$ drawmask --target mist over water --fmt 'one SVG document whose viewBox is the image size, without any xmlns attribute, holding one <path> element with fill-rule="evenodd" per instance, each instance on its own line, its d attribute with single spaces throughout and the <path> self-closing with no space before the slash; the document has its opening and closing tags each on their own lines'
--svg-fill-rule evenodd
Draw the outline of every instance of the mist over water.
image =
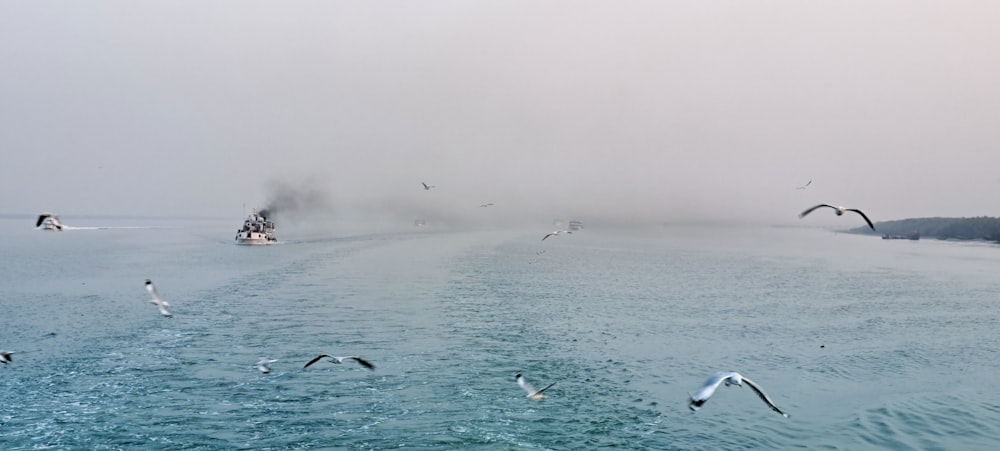
<svg viewBox="0 0 1000 451">
<path fill-rule="evenodd" d="M 892 241 L 813 229 L 752 227 L 669 227 L 606 230 L 596 226 L 543 241 L 535 230 L 446 231 L 426 227 L 391 233 L 299 234 L 278 227 L 279 244 L 259 247 L 234 246 L 230 233 L 240 222 L 170 220 L 169 228 L 33 231 L 25 218 L 0 220 L 14 235 L 3 243 L 0 269 L 1 349 L 14 351 L 14 361 L 0 369 L 7 399 L 0 408 L 0 425 L 6 449 L 157 446 L 198 449 L 311 447 L 404 448 L 536 447 L 541 448 L 593 448 L 609 446 L 650 449 L 792 448 L 866 449 L 895 448 L 993 449 L 1000 439 L 1000 401 L 991 385 L 998 349 L 995 270 L 1000 263 L 994 244 Z M 712 372 L 737 370 L 762 386 L 790 419 L 771 412 L 748 388 L 722 387 L 696 415 L 687 409 L 686 399 Z M 321 353 L 362 356 L 377 366 L 372 372 L 355 365 L 301 365 Z M 538 387 L 555 381 L 545 401 L 530 402 L 512 378 L 517 371 Z M 161 318 L 142 286 L 151 277 L 175 317 Z M 267 376 L 253 368 L 260 357 L 278 359 Z"/>
</svg>

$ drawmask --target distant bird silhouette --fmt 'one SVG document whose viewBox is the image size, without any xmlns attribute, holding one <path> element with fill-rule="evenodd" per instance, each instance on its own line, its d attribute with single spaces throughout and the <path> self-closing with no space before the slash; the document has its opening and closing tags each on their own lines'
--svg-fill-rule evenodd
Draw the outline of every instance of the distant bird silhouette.
<svg viewBox="0 0 1000 451">
<path fill-rule="evenodd" d="M 370 370 L 374 370 L 375 368 L 373 364 L 357 356 L 351 356 L 339 357 L 322 354 L 314 358 L 304 365 L 303 369 L 308 367 L 324 358 L 329 358 L 331 363 L 338 364 L 342 364 L 346 360 L 354 360 L 362 366 Z"/>
<path fill-rule="evenodd" d="M 429 190 L 436 187 L 437 186 L 429 185 L 425 184 L 427 183 L 421 182 L 425 190 Z"/>
<path fill-rule="evenodd" d="M 875 227 L 869 219 L 861 210 L 855 209 L 850 209 L 840 206 L 836 206 L 825 204 L 819 204 L 808 209 L 799 214 L 800 219 L 804 217 L 813 211 L 819 208 L 823 207 L 827 207 L 835 210 L 836 216 L 842 216 L 846 210 L 847 211 L 854 212 L 860 215 L 874 232 Z"/>
<path fill-rule="evenodd" d="M 803 190 L 807 188 L 812 182 L 812 180 L 809 180 L 805 185 L 795 188 L 798 190 Z"/>
<path fill-rule="evenodd" d="M 262 357 L 256 364 L 257 369 L 262 373 L 266 374 L 270 373 L 271 369 L 270 370 L 270 365 L 278 361 L 277 359 L 269 359 Z"/>
<path fill-rule="evenodd" d="M 491 202 L 489 203 L 481 204 L 480 207 L 489 207 L 495 205 Z"/>
<path fill-rule="evenodd" d="M 533 400 L 540 400 L 545 399 L 543 392 L 551 387 L 555 385 L 555 383 L 552 383 L 545 387 L 540 390 L 537 390 L 525 380 L 521 373 L 516 373 L 515 378 L 519 386 L 527 392 L 526 397 Z"/>
<path fill-rule="evenodd" d="M 741 387 L 744 382 L 773 410 L 787 418 L 789 415 L 781 411 L 765 393 L 760 387 L 737 372 L 721 372 L 711 376 L 698 391 L 690 396 L 689 408 L 693 411 L 697 411 L 714 393 L 719 386 L 725 382 L 725 386 L 736 385 Z"/>
<path fill-rule="evenodd" d="M 146 279 L 145 284 L 146 290 L 151 294 L 152 298 L 150 302 L 158 307 L 159 311 L 163 316 L 168 317 L 172 317 L 172 315 L 165 307 L 170 306 L 167 302 L 160 297 L 157 290 L 150 279 Z"/>
<path fill-rule="evenodd" d="M 552 236 L 557 236 L 563 233 L 571 234 L 572 232 L 571 231 L 563 230 L 556 230 L 545 235 L 542 239 L 543 241 L 549 237 Z"/>
</svg>

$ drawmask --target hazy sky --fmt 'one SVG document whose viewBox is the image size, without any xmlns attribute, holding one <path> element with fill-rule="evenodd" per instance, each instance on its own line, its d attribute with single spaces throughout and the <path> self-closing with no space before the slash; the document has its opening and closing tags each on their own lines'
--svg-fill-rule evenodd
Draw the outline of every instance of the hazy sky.
<svg viewBox="0 0 1000 451">
<path fill-rule="evenodd" d="M 876 221 L 912 216 L 1000 216 L 1000 1 L 575 1 L 109 1 L 69 2 L 0 0 L 0 213 L 57 212 L 68 224 L 73 214 L 231 216 L 239 223 L 243 205 L 264 206 L 280 186 L 311 192 L 339 215 L 393 210 L 401 217 L 483 215 L 480 203 L 495 202 L 489 214 L 669 221 L 737 220 L 801 225 L 796 213 L 820 201 L 862 208 Z M 825 213 L 805 220 L 820 225 L 840 224 L 844 219 Z M 425 193 L 421 180 L 438 187 Z"/>
</svg>

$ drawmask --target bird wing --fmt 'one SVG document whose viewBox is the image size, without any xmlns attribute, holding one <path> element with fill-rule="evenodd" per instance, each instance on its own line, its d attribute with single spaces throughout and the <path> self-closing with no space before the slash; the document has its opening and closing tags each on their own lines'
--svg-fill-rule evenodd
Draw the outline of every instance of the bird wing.
<svg viewBox="0 0 1000 451">
<path fill-rule="evenodd" d="M 815 210 L 822 207 L 827 207 L 835 209 L 837 208 L 833 206 L 826 204 L 819 204 L 808 209 L 799 214 L 799 217 L 802 218 L 810 213 Z"/>
<path fill-rule="evenodd" d="M 167 317 L 172 317 L 172 314 L 163 307 L 162 305 L 158 304 L 157 304 L 160 314 Z"/>
<path fill-rule="evenodd" d="M 540 394 L 544 392 L 546 390 L 550 388 L 556 384 L 554 382 L 539 390 L 532 394 Z"/>
<path fill-rule="evenodd" d="M 549 237 L 553 235 L 555 235 L 555 233 L 549 233 L 545 235 L 542 239 L 543 241 Z"/>
<path fill-rule="evenodd" d="M 867 223 L 874 232 L 875 228 L 873 224 L 867 216 L 861 211 L 857 209 L 846 209 L 846 211 L 850 211 L 858 213 Z"/>
<path fill-rule="evenodd" d="M 323 354 L 314 358 L 307 363 L 305 364 L 303 368 L 306 368 L 320 360 L 325 357 L 331 357 L 328 355 Z"/>
<path fill-rule="evenodd" d="M 710 377 L 697 392 L 691 395 L 690 398 L 689 408 L 695 410 L 707 401 L 714 393 L 720 384 L 722 384 L 724 380 L 730 377 L 733 373 L 720 372 Z"/>
<path fill-rule="evenodd" d="M 787 418 L 789 415 L 781 411 L 758 385 L 743 376 L 742 381 L 748 385 L 768 406 L 773 410 Z"/>
<path fill-rule="evenodd" d="M 527 392 L 529 396 L 533 394 L 538 393 L 533 386 L 525 380 L 523 376 L 517 377 L 517 382 L 521 388 Z"/>
<path fill-rule="evenodd" d="M 374 370 L 374 365 L 367 361 L 359 357 L 355 356 L 352 356 L 345 358 L 348 359 L 354 360 L 364 367 L 370 369 L 370 370 Z"/>
<path fill-rule="evenodd" d="M 145 286 L 147 290 L 151 295 L 153 299 L 154 303 L 158 304 L 163 303 L 163 302 L 158 293 L 158 292 L 155 287 L 152 283 L 150 283 L 145 285 Z"/>
<path fill-rule="evenodd" d="M 36 223 L 36 227 L 38 227 L 44 222 L 45 218 L 49 217 L 51 215 L 40 215 L 38 218 Z"/>
</svg>

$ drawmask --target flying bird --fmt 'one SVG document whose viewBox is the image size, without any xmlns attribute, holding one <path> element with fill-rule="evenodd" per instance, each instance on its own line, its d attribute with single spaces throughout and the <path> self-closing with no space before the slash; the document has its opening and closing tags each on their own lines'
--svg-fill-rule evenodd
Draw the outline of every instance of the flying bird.
<svg viewBox="0 0 1000 451">
<path fill-rule="evenodd" d="M 485 203 L 480 205 L 481 209 L 483 207 L 489 207 L 495 205 L 491 202 L 489 203 Z"/>
<path fill-rule="evenodd" d="M 795 188 L 798 190 L 803 190 L 807 188 L 812 182 L 812 180 L 809 180 L 805 185 Z"/>
<path fill-rule="evenodd" d="M 150 279 L 146 279 L 145 284 L 146 290 L 151 294 L 152 298 L 150 302 L 158 307 L 159 311 L 163 316 L 168 317 L 172 317 L 172 314 L 165 308 L 169 306 L 167 302 L 160 297 L 157 290 Z"/>
<path fill-rule="evenodd" d="M 357 362 L 362 366 L 370 370 L 374 370 L 375 368 L 373 364 L 357 356 L 351 356 L 339 357 L 322 354 L 314 358 L 304 365 L 303 369 L 307 368 L 318 361 L 324 358 L 329 358 L 331 363 L 338 364 L 342 364 L 346 360 L 353 360 Z"/>
<path fill-rule="evenodd" d="M 556 230 L 545 235 L 542 239 L 543 242 L 546 239 L 551 236 L 557 236 L 563 233 L 567 233 L 569 234 L 573 233 L 571 231 L 563 230 Z"/>
<path fill-rule="evenodd" d="M 760 387 L 737 372 L 720 372 L 710 377 L 700 389 L 694 394 L 690 396 L 689 408 L 693 411 L 697 411 L 714 393 L 719 386 L 724 383 L 726 386 L 735 385 L 742 387 L 744 382 L 773 410 L 787 418 L 790 416 L 781 411 L 765 393 Z"/>
<path fill-rule="evenodd" d="M 817 209 L 822 207 L 826 207 L 834 209 L 837 216 L 842 216 L 844 212 L 849 211 L 854 212 L 860 215 L 874 232 L 875 226 L 863 212 L 857 209 L 849 209 L 842 206 L 836 206 L 825 204 L 819 204 L 808 209 L 799 214 L 800 219 L 804 217 L 813 211 Z"/>
<path fill-rule="evenodd" d="M 277 359 L 268 359 L 263 357 L 256 363 L 256 367 L 262 374 L 268 374 L 271 370 L 270 365 L 278 361 Z"/>
<path fill-rule="evenodd" d="M 540 390 L 537 390 L 525 380 L 521 373 L 516 373 L 515 378 L 519 386 L 527 392 L 527 398 L 534 400 L 540 400 L 545 399 L 543 392 L 554 385 L 556 383 L 552 383 L 545 387 Z"/>
<path fill-rule="evenodd" d="M 427 183 L 421 182 L 425 190 L 429 190 L 436 187 L 437 186 L 429 185 L 425 184 Z"/>
<path fill-rule="evenodd" d="M 12 361 L 12 356 L 13 352 L 7 351 L 0 351 L 0 363 L 1 363 L 5 365 L 10 362 Z"/>
</svg>

